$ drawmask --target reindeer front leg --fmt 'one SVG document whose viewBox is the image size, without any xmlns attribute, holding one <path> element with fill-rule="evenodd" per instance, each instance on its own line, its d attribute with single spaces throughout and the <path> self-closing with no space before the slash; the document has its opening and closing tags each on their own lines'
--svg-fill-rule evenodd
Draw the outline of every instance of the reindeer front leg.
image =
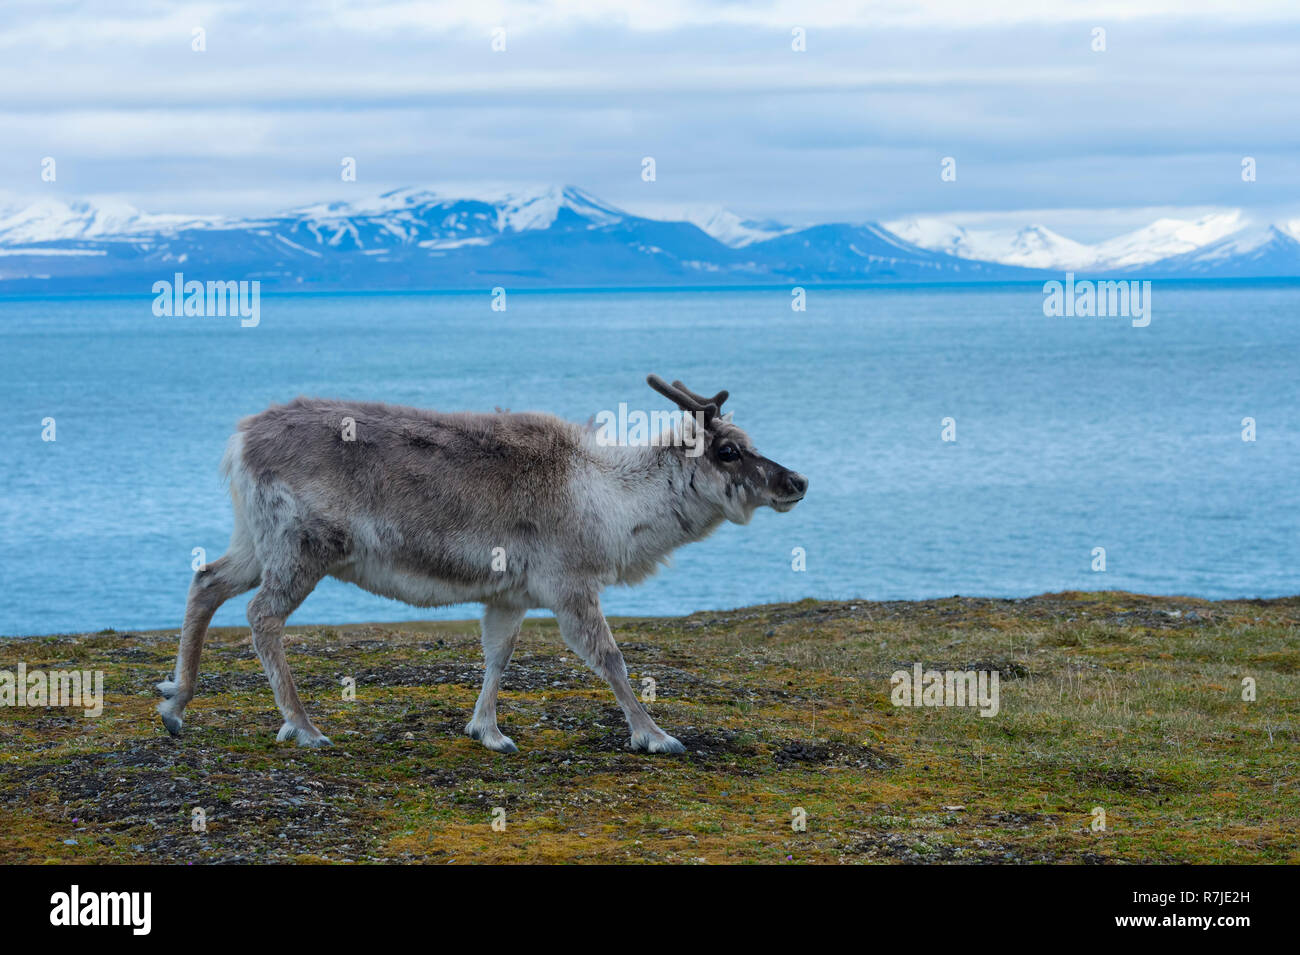
<svg viewBox="0 0 1300 955">
<path fill-rule="evenodd" d="M 560 601 L 554 609 L 564 641 L 595 672 L 609 683 L 624 714 L 631 732 L 630 748 L 656 753 L 682 753 L 685 749 L 682 743 L 659 728 L 639 701 L 628 679 L 625 661 L 614 639 L 601 609 L 598 594 L 593 591 L 572 593 Z"/>
</svg>

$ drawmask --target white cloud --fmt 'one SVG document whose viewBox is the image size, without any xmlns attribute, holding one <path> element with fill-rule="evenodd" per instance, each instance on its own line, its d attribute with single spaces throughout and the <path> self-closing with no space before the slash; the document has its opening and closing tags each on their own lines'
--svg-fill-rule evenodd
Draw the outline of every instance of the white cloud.
<svg viewBox="0 0 1300 955">
<path fill-rule="evenodd" d="M 1228 6 L 1219 0 L 1005 0 L 977 4 L 966 0 L 782 0 L 764 3 L 699 0 L 548 0 L 345 0 L 307 5 L 295 0 L 210 0 L 200 3 L 169 3 L 162 0 L 118 0 L 110 5 L 88 0 L 10 0 L 0 14 L 0 48 L 60 50 L 87 49 L 106 44 L 160 47 L 189 42 L 191 28 L 204 27 L 216 37 L 268 31 L 299 39 L 324 35 L 404 37 L 474 31 L 484 34 L 500 25 L 521 38 L 544 32 L 574 32 L 600 27 L 647 33 L 703 28 L 738 27 L 772 30 L 786 37 L 795 25 L 811 30 L 919 28 L 948 30 L 1034 24 L 1086 23 L 1106 26 L 1153 18 L 1203 19 L 1235 23 L 1300 21 L 1300 7 L 1290 0 L 1240 0 Z"/>
<path fill-rule="evenodd" d="M 1300 5 L 1247 2 L 1221 12 L 1211 3 L 872 2 L 868 3 L 568 2 L 398 3 L 343 0 L 320 4 L 215 0 L 199 4 L 10 0 L 0 11 L 0 187 L 15 193 L 120 194 L 145 209 L 252 212 L 254 203 L 291 195 L 296 202 L 345 197 L 354 191 L 453 180 L 569 182 L 620 205 L 726 206 L 747 217 L 799 222 L 1034 208 L 1122 209 L 1140 206 L 1281 206 L 1300 202 L 1299 77 L 1294 69 Z M 340 157 L 356 156 L 362 181 L 350 187 L 337 178 Z M 1259 158 L 1260 181 L 1244 187 L 1237 170 L 1243 154 Z M 1092 23 L 1108 26 L 1108 51 L 1097 55 L 1088 48 Z M 508 52 L 492 53 L 487 30 L 500 22 L 508 28 Z M 58 184 L 41 183 L 38 162 L 48 154 L 59 161 Z M 810 29 L 808 53 L 789 50 L 790 24 Z M 937 169 L 943 155 L 958 159 L 958 182 L 942 184 Z M 640 181 L 639 160 L 649 154 L 659 161 L 658 181 Z M 190 51 L 190 29 L 201 24 L 209 33 L 206 53 Z"/>
</svg>

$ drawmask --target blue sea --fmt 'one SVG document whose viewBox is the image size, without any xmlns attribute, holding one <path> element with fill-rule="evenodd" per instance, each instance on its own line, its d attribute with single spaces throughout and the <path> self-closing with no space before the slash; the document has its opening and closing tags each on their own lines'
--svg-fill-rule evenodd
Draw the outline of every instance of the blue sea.
<svg viewBox="0 0 1300 955">
<path fill-rule="evenodd" d="M 728 406 L 765 454 L 811 478 L 808 498 L 788 515 L 761 510 L 749 527 L 724 525 L 712 538 L 679 551 L 672 566 L 639 587 L 607 590 L 605 608 L 611 614 L 676 614 L 808 597 L 885 599 L 967 595 L 1021 596 L 1066 589 L 1115 589 L 1216 598 L 1300 594 L 1300 283 L 1156 283 L 1148 328 L 1121 318 L 1046 318 L 1041 285 L 810 289 L 805 313 L 792 311 L 790 289 L 510 293 L 504 313 L 484 294 L 266 295 L 255 329 L 234 318 L 155 318 L 151 296 L 2 300 L 0 309 L 0 635 L 179 626 L 196 546 L 213 559 L 225 550 L 232 519 L 217 464 L 237 419 L 300 394 L 378 400 L 442 409 L 545 410 L 582 422 L 603 409 L 664 407 L 643 382 L 648 372 L 681 379 L 697 391 L 732 390 Z M 329 579 L 300 607 L 294 623 L 333 623 L 473 616 L 477 608 L 413 609 Z M 246 596 L 224 606 L 215 622 L 243 625 Z M 55 441 L 41 440 L 46 418 L 55 419 Z M 1255 441 L 1242 440 L 1245 418 L 1255 421 Z M 796 547 L 805 554 L 806 570 L 791 567 Z"/>
</svg>

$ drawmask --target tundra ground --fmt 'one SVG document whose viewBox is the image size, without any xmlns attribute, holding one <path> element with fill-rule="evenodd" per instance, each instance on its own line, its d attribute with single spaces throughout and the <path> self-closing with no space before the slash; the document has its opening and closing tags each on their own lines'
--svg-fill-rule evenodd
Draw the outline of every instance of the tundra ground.
<svg viewBox="0 0 1300 955">
<path fill-rule="evenodd" d="M 101 669 L 105 675 L 105 710 L 98 719 L 73 710 L 0 706 L 0 862 L 183 863 L 238 862 L 1158 862 L 1300 862 L 1300 599 L 1218 602 L 1114 593 L 1066 593 L 1019 600 L 960 598 L 915 602 L 802 602 L 670 618 L 613 620 L 635 686 L 655 680 L 654 717 L 689 750 L 677 758 L 627 752 L 627 731 L 610 692 L 565 648 L 551 619 L 529 620 L 503 686 L 500 723 L 522 751 L 496 755 L 462 735 L 482 673 L 475 622 L 289 628 L 288 654 L 307 708 L 335 747 L 312 751 L 273 742 L 281 721 L 245 629 L 215 629 L 209 636 L 198 690 L 180 738 L 168 737 L 156 715 L 154 684 L 172 668 L 177 632 L 87 634 L 0 641 L 0 669 Z M 900 708 L 891 704 L 890 675 L 917 662 L 934 669 L 999 671 L 1001 712 L 989 719 L 970 708 Z M 1243 701 L 1243 679 L 1255 680 L 1256 700 Z M 355 679 L 355 700 L 345 700 L 343 681 Z M 801 808 L 807 830 L 791 828 Z"/>
</svg>

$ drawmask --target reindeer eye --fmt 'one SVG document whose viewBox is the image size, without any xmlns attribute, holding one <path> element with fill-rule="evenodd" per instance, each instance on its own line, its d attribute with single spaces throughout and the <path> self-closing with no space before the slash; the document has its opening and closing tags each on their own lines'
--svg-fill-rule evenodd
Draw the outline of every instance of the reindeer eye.
<svg viewBox="0 0 1300 955">
<path fill-rule="evenodd" d="M 722 462 L 729 462 L 737 460 L 740 456 L 739 452 L 735 446 L 728 444 L 724 444 L 719 446 L 716 452 L 716 459 Z"/>
</svg>

